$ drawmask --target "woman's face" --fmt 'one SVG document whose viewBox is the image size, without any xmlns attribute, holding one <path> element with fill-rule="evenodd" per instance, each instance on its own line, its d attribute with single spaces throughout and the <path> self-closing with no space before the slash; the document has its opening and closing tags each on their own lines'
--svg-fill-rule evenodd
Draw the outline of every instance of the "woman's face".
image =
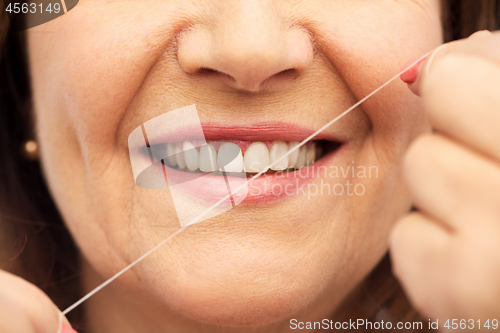
<svg viewBox="0 0 500 333">
<path fill-rule="evenodd" d="M 439 0 L 385 0 L 227 1 L 197 0 L 101 1 L 85 0 L 63 17 L 31 30 L 28 46 L 41 159 L 50 190 L 79 248 L 99 279 L 106 279 L 178 229 L 176 213 L 168 190 L 147 190 L 134 184 L 127 141 L 129 133 L 146 121 L 171 110 L 195 104 L 202 124 L 212 126 L 206 141 L 234 141 L 245 147 L 255 141 L 300 141 L 398 73 L 404 63 L 442 43 Z M 112 289 L 128 298 L 128 306 L 139 302 L 148 313 L 168 313 L 171 309 L 193 320 L 220 325 L 260 325 L 288 318 L 327 318 L 346 294 L 376 265 L 388 248 L 387 236 L 395 219 L 411 207 L 401 177 L 401 159 L 411 139 L 429 129 L 419 109 L 419 100 L 398 80 L 324 131 L 322 138 L 342 143 L 338 149 L 328 149 L 308 170 L 323 166 L 327 172 L 300 180 L 303 189 L 288 195 L 256 195 L 229 211 L 187 229 L 119 279 Z M 295 177 L 277 181 L 277 175 L 264 175 L 254 186 L 295 183 Z M 161 321 L 169 316 L 151 317 L 151 321 Z"/>
</svg>

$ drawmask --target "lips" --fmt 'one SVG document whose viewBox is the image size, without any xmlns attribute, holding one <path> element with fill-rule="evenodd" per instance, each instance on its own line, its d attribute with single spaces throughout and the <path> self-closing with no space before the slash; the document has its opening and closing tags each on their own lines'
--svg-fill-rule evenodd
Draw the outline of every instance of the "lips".
<svg viewBox="0 0 500 333">
<path fill-rule="evenodd" d="M 174 184 L 187 195 L 213 203 L 228 195 L 236 184 L 242 184 L 246 178 L 262 171 L 267 171 L 251 182 L 243 197 L 238 198 L 238 203 L 252 203 L 269 201 L 296 194 L 298 189 L 315 177 L 314 168 L 326 163 L 325 159 L 336 154 L 344 140 L 321 133 L 315 139 L 276 163 L 271 170 L 265 170 L 269 164 L 280 158 L 300 142 L 315 131 L 293 125 L 278 123 L 262 123 L 242 127 L 213 124 L 202 124 L 203 134 L 187 126 L 149 137 L 145 137 L 147 144 L 140 152 L 143 160 L 161 161 L 161 167 L 157 162 L 155 174 L 163 181 L 163 186 L 150 188 L 165 188 L 165 180 L 163 176 L 167 176 L 169 188 Z M 221 179 L 225 179 L 225 184 L 221 187 Z M 137 185 L 142 175 L 136 178 Z M 188 184 L 197 184 L 189 187 Z M 277 191 L 278 186 L 281 190 Z"/>
<path fill-rule="evenodd" d="M 159 156 L 156 160 L 166 157 L 165 161 L 168 166 L 181 170 L 196 172 L 213 172 L 225 168 L 225 172 L 239 172 L 256 173 L 261 171 L 270 164 L 279 159 L 291 149 L 315 131 L 284 123 L 263 123 L 244 126 L 233 126 L 210 124 L 204 124 L 196 126 L 188 126 L 152 136 L 148 135 L 148 146 L 152 149 L 153 155 Z M 273 165 L 272 170 L 279 171 L 307 166 L 312 164 L 323 155 L 325 148 L 330 148 L 329 143 L 340 143 L 346 140 L 342 138 L 330 136 L 321 132 L 316 138 Z M 147 156 L 147 152 L 143 150 L 142 154 Z M 225 163 L 220 163 L 222 159 Z"/>
<path fill-rule="evenodd" d="M 184 171 L 164 165 L 168 175 L 174 177 L 179 184 L 178 187 L 182 192 L 190 196 L 198 198 L 213 204 L 230 194 L 231 200 L 240 204 L 248 204 L 263 203 L 273 201 L 302 193 L 301 189 L 316 177 L 320 176 L 322 168 L 331 163 L 334 158 L 340 155 L 344 145 L 340 143 L 332 142 L 329 146 L 322 158 L 313 163 L 298 169 L 292 168 L 282 171 L 264 173 L 252 181 L 247 183 L 247 187 L 239 193 L 235 193 L 231 191 L 245 183 L 245 176 L 250 177 L 254 175 L 253 173 L 247 173 L 243 172 L 239 173 L 218 171 L 206 174 L 201 172 L 194 172 Z M 196 188 L 188 185 L 196 178 L 197 184 Z M 222 183 L 222 178 L 229 186 L 221 186 Z"/>
</svg>

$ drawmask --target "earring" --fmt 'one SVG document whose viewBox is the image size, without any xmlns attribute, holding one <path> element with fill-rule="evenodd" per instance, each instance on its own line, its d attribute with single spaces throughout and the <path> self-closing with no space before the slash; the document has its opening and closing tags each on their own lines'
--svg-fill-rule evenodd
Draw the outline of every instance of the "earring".
<svg viewBox="0 0 500 333">
<path fill-rule="evenodd" d="M 38 143 L 34 140 L 29 140 L 24 143 L 23 148 L 23 152 L 25 157 L 30 160 L 34 161 L 38 160 L 39 156 Z"/>
</svg>

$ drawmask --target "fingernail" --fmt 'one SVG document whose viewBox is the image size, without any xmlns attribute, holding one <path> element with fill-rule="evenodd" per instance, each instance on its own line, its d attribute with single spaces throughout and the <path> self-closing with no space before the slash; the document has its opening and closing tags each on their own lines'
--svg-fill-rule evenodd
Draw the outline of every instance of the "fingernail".
<svg viewBox="0 0 500 333">
<path fill-rule="evenodd" d="M 62 327 L 61 333 L 79 333 L 76 331 L 72 328 L 68 326 L 64 323 L 63 322 Z"/>
<path fill-rule="evenodd" d="M 401 80 L 406 83 L 410 84 L 415 82 L 418 76 L 418 74 L 422 66 L 426 59 L 427 58 L 424 58 L 400 75 Z M 407 62 L 403 67 L 404 70 L 406 68 L 410 65 L 415 62 L 418 58 L 416 58 Z"/>
</svg>

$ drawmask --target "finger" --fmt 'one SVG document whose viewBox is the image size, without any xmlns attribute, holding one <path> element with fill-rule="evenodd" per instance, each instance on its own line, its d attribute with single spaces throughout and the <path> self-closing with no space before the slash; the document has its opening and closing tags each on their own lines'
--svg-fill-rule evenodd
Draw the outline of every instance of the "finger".
<svg viewBox="0 0 500 333">
<path fill-rule="evenodd" d="M 429 134 L 423 136 L 415 141 L 407 152 L 404 163 L 404 175 L 415 206 L 444 223 L 454 230 L 460 232 L 469 232 L 471 227 L 482 231 L 482 227 L 498 230 L 500 226 L 500 167 L 491 161 L 458 144 L 439 134 Z"/>
<path fill-rule="evenodd" d="M 393 272 L 400 282 L 415 308 L 429 317 L 436 318 L 438 314 L 442 314 L 445 308 L 444 301 L 435 296 L 443 294 L 443 286 L 446 269 L 444 265 L 451 237 L 445 230 L 441 228 L 433 221 L 419 213 L 411 213 L 399 221 L 393 230 L 390 240 L 390 254 L 393 265 Z"/>
<path fill-rule="evenodd" d="M 496 144 L 500 136 L 497 126 L 500 122 L 500 96 L 498 92 L 500 88 L 500 32 L 479 32 L 465 40 L 444 44 L 429 56 L 426 62 L 422 65 L 415 83 L 410 85 L 411 89 L 424 97 L 424 104 L 427 115 L 434 128 L 447 134 L 485 153 L 498 160 L 500 159 L 500 145 Z"/>
<path fill-rule="evenodd" d="M 0 295 L 0 332 L 5 333 L 36 333 L 34 329 L 30 323 L 30 321 L 26 314 L 17 307 L 12 307 L 9 302 Z"/>
<path fill-rule="evenodd" d="M 58 332 L 60 315 L 60 311 L 50 299 L 50 298 L 34 285 L 12 274 L 0 270 L 0 302 L 4 308 L 7 307 L 11 309 L 10 311 L 14 317 L 4 317 L 2 320 L 4 326 L 13 325 L 16 327 L 22 323 L 14 323 L 20 321 L 29 324 L 29 328 L 34 332 L 42 332 L 53 333 Z M 63 317 L 64 322 L 69 326 L 67 320 Z M 23 329 L 28 329 L 23 323 Z"/>
<path fill-rule="evenodd" d="M 445 44 L 446 46 L 441 48 L 434 55 L 432 61 L 429 61 L 424 64 L 424 70 L 421 74 L 424 76 L 430 73 L 435 65 L 434 60 L 438 61 L 442 58 L 452 54 L 461 54 L 478 56 L 496 63 L 500 63 L 500 31 L 491 32 L 486 30 L 480 31 L 473 34 L 467 38 Z M 429 56 L 427 60 L 432 60 Z"/>
<path fill-rule="evenodd" d="M 480 57 L 468 55 L 449 55 L 436 64 L 434 68 L 422 85 L 422 93 L 424 109 L 428 118 L 435 129 L 448 135 L 500 161 L 500 104 L 500 65 Z"/>
<path fill-rule="evenodd" d="M 444 44 L 438 47 L 423 61 L 417 65 L 420 70 L 415 74 L 418 74 L 416 79 L 412 80 L 409 86 L 412 91 L 418 95 L 420 95 L 420 87 L 426 76 L 433 70 L 435 63 L 445 56 L 452 54 L 475 55 L 496 63 L 500 63 L 500 31 L 492 32 L 486 30 L 474 33 L 468 38 L 455 41 Z"/>
</svg>

